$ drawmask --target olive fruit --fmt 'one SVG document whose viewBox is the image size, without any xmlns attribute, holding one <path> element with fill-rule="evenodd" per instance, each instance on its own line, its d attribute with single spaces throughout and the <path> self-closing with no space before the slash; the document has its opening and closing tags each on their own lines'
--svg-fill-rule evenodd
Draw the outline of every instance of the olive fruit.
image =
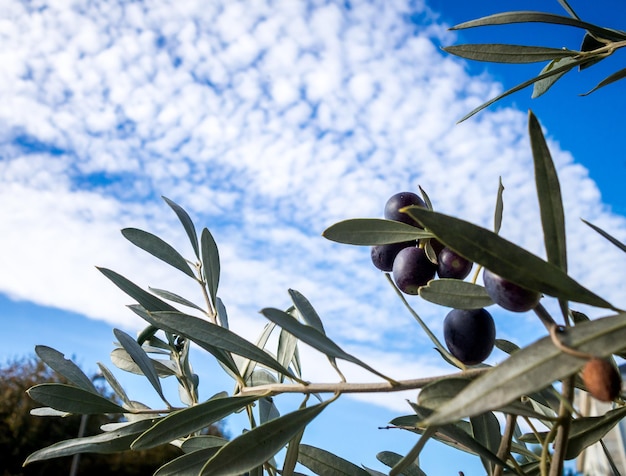
<svg viewBox="0 0 626 476">
<path fill-rule="evenodd" d="M 486 290 L 493 301 L 505 309 L 515 312 L 524 312 L 532 309 L 539 303 L 541 296 L 540 292 L 533 291 L 513 283 L 490 271 L 485 269 L 483 275 L 483 279 Z"/>
<path fill-rule="evenodd" d="M 622 382 L 620 373 L 616 368 L 609 360 L 598 358 L 593 358 L 587 362 L 583 368 L 581 375 L 583 381 L 589 393 L 595 398 L 601 401 L 610 402 L 619 396 L 621 389 Z"/>
<path fill-rule="evenodd" d="M 390 244 L 376 245 L 371 247 L 371 258 L 374 265 L 382 271 L 388 272 L 392 271 L 394 260 L 400 250 L 409 246 L 416 246 L 416 241 L 409 241 L 407 242 L 403 242 Z"/>
<path fill-rule="evenodd" d="M 399 211 L 401 209 L 408 206 L 415 205 L 420 207 L 427 208 L 426 203 L 417 194 L 410 192 L 400 192 L 390 197 L 386 203 L 384 210 L 384 218 L 401 222 L 414 226 L 422 228 L 416 221 L 407 214 Z"/>
<path fill-rule="evenodd" d="M 446 345 L 451 354 L 466 365 L 475 365 L 484 361 L 492 352 L 495 342 L 495 323 L 489 312 L 482 308 L 469 310 L 461 309 L 454 309 L 448 313 L 444 321 L 444 337 Z"/>
<path fill-rule="evenodd" d="M 436 265 L 431 262 L 423 249 L 416 246 L 412 246 L 400 250 L 394 260 L 392 269 L 394 281 L 400 290 L 406 294 L 417 295 L 420 287 L 425 285 L 434 278 L 436 270 Z"/>
<path fill-rule="evenodd" d="M 469 274 L 472 268 L 473 264 L 472 262 L 466 259 L 448 247 L 444 247 L 438 254 L 438 261 L 437 274 L 441 278 L 465 279 Z"/>
</svg>

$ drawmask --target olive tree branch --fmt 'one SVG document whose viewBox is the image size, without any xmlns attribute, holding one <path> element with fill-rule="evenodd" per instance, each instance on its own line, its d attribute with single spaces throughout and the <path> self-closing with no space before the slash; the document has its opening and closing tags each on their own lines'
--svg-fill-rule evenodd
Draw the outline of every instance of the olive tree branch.
<svg viewBox="0 0 626 476">
<path fill-rule="evenodd" d="M 460 376 L 473 378 L 487 372 L 491 368 L 474 368 L 464 371 L 446 375 L 405 380 L 399 380 L 393 385 L 388 382 L 364 383 L 351 383 L 347 382 L 329 383 L 311 383 L 307 385 L 299 384 L 268 384 L 242 388 L 236 395 L 252 395 L 261 394 L 270 396 L 285 393 L 299 393 L 304 394 L 327 393 L 385 393 L 419 389 L 430 383 L 437 381 L 443 378 L 459 377 Z"/>
</svg>

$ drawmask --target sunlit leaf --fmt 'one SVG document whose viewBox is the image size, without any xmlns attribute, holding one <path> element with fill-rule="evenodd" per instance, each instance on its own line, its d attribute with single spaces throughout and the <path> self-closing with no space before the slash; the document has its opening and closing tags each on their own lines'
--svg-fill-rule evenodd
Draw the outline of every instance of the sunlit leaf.
<svg viewBox="0 0 626 476">
<path fill-rule="evenodd" d="M 131 406 L 131 401 L 127 395 L 125 391 L 119 382 L 108 368 L 102 363 L 98 362 L 97 364 L 99 368 L 102 375 L 117 395 L 126 405 Z"/>
<path fill-rule="evenodd" d="M 149 311 L 177 311 L 174 307 L 136 285 L 126 278 L 115 272 L 109 269 L 98 267 L 98 269 L 117 286 L 123 291 L 138 302 L 142 307 Z"/>
<path fill-rule="evenodd" d="M 269 354 L 243 338 L 227 329 L 191 315 L 177 312 L 153 312 L 144 318 L 152 324 L 176 334 L 182 335 L 207 350 L 215 348 L 225 350 L 257 362 L 287 375 L 291 378 L 298 380 L 290 371 L 281 365 Z"/>
<path fill-rule="evenodd" d="M 444 306 L 459 309 L 478 309 L 492 305 L 493 301 L 487 293 L 484 287 L 473 283 L 456 279 L 452 279 L 440 278 L 442 279 L 431 280 L 426 286 L 419 288 L 419 295 L 424 299 L 430 302 Z"/>
<path fill-rule="evenodd" d="M 202 270 L 204 278 L 207 284 L 208 291 L 211 298 L 211 302 L 215 304 L 216 302 L 220 276 L 220 262 L 218 248 L 216 243 L 212 235 L 207 228 L 203 228 L 201 236 L 201 244 Z"/>
<path fill-rule="evenodd" d="M 185 210 L 180 206 L 171 200 L 163 196 L 163 200 L 171 207 L 178 217 L 181 223 L 187 234 L 196 256 L 199 260 L 200 256 L 197 234 L 193 222 Z"/>
<path fill-rule="evenodd" d="M 237 379 L 239 375 L 239 370 L 231 355 L 223 349 L 209 344 L 205 342 L 201 347 L 213 355 L 223 367 L 233 378 Z M 143 319 L 150 323 L 156 322 L 155 320 L 155 315 L 146 311 L 142 306 L 129 306 L 130 309 Z M 181 334 L 175 329 L 171 332 Z M 178 315 L 181 313 L 175 312 L 174 315 Z M 155 324 L 154 328 L 158 328 Z"/>
<path fill-rule="evenodd" d="M 54 383 L 45 383 L 34 386 L 27 390 L 28 395 L 34 400 L 57 410 L 74 414 L 122 413 L 126 411 L 125 409 L 104 397 L 87 390 L 69 385 Z"/>
<path fill-rule="evenodd" d="M 168 403 L 163 393 L 162 387 L 156 370 L 151 358 L 147 355 L 140 345 L 134 339 L 124 332 L 118 329 L 113 330 L 115 336 L 134 362 L 140 369 L 142 373 L 148 380 L 158 394 L 165 403 Z"/>
<path fill-rule="evenodd" d="M 579 53 L 571 50 L 530 46 L 525 46 L 505 44 L 464 44 L 459 45 L 444 47 L 443 50 L 454 55 L 473 60 L 501 63 L 531 63 L 556 59 L 559 58 L 575 56 Z"/>
<path fill-rule="evenodd" d="M 116 348 L 110 353 L 111 360 L 115 366 L 122 370 L 138 375 L 143 375 L 143 371 L 141 369 L 134 361 L 126 350 L 122 348 Z M 163 378 L 171 376 L 176 374 L 176 370 L 165 364 L 174 365 L 174 362 L 154 359 L 153 364 L 159 376 Z"/>
<path fill-rule="evenodd" d="M 50 407 L 40 407 L 31 409 L 29 413 L 34 416 L 43 417 L 65 417 L 71 415 L 71 413 L 60 411 Z"/>
<path fill-rule="evenodd" d="M 544 388 L 552 383 L 578 371 L 584 363 L 580 358 L 561 352 L 553 343 L 550 337 L 546 337 L 514 353 L 506 360 L 486 373 L 473 380 L 468 386 L 455 397 L 438 408 L 435 413 L 424 421 L 423 425 L 439 425 L 456 421 L 461 418 L 495 410 L 523 396 Z M 626 347 L 626 313 L 598 319 L 569 328 L 560 338 L 567 338 L 567 345 L 587 353 L 599 356 L 607 356 Z"/>
<path fill-rule="evenodd" d="M 534 99 L 539 97 L 548 91 L 556 82 L 577 65 L 584 64 L 574 58 L 559 58 L 548 63 L 540 72 L 540 76 L 544 75 L 558 69 L 560 71 L 556 74 L 550 75 L 541 79 L 541 80 L 534 82 L 533 92 L 530 98 Z"/>
<path fill-rule="evenodd" d="M 437 236 L 437 238 L 466 258 L 521 286 L 559 298 L 605 308 L 614 308 L 611 304 L 582 286 L 570 277 L 561 269 L 488 230 L 457 218 L 416 207 L 407 207 L 407 212 Z"/>
<path fill-rule="evenodd" d="M 513 11 L 509 12 L 499 13 L 469 21 L 454 26 L 450 29 L 455 30 L 484 26 L 520 23 L 531 23 L 535 22 L 564 25 L 584 29 L 605 38 L 617 41 L 626 40 L 626 32 L 610 29 L 600 27 L 590 23 L 584 22 L 574 18 L 548 13 L 529 11 Z"/>
<path fill-rule="evenodd" d="M 293 437 L 310 423 L 314 418 L 320 414 L 332 400 L 323 403 L 297 410 L 258 426 L 232 440 L 218 451 L 206 464 L 202 470 L 201 475 L 222 476 L 237 476 L 262 464 L 271 458 L 287 444 Z"/>
<path fill-rule="evenodd" d="M 186 260 L 170 245 L 160 238 L 148 232 L 134 228 L 126 228 L 121 231 L 123 236 L 136 246 L 151 254 L 161 260 L 191 277 L 195 278 L 194 274 Z"/>
<path fill-rule="evenodd" d="M 185 298 L 174 293 L 166 290 L 150 287 L 148 288 L 156 295 L 162 298 L 182 305 L 193 308 L 202 312 L 205 312 L 205 310 L 199 306 Z"/>
<path fill-rule="evenodd" d="M 97 391 L 92 381 L 75 363 L 68 359 L 66 359 L 62 353 L 50 347 L 42 345 L 36 345 L 35 350 L 38 357 L 52 369 L 64 377 L 70 382 L 83 389 L 97 394 Z"/>
<path fill-rule="evenodd" d="M 294 305 L 304 321 L 310 326 L 314 328 L 323 334 L 326 334 L 321 319 L 307 298 L 297 291 L 290 288 L 288 291 Z"/>
<path fill-rule="evenodd" d="M 626 252 L 626 245 L 602 229 L 595 225 L 583 219 L 582 221 L 602 236 L 608 240 L 616 246 L 622 251 Z"/>
<path fill-rule="evenodd" d="M 336 242 L 355 245 L 374 245 L 396 243 L 432 237 L 432 234 L 428 233 L 423 230 L 404 223 L 391 220 L 372 218 L 361 218 L 359 219 L 351 219 L 339 222 L 327 228 L 322 234 L 325 238 Z"/>
<path fill-rule="evenodd" d="M 135 438 L 135 435 L 147 429 L 153 422 L 149 420 L 144 420 L 124 426 L 117 430 L 103 433 L 93 436 L 72 439 L 59 442 L 47 447 L 34 452 L 25 460 L 24 465 L 38 461 L 61 457 L 81 453 L 90 453 L 109 454 L 129 449 L 130 442 Z"/>
<path fill-rule="evenodd" d="M 237 397 L 215 398 L 199 404 L 171 413 L 141 435 L 132 444 L 132 449 L 146 449 L 167 443 L 181 437 L 186 436 L 207 427 L 233 413 L 256 401 L 260 396 L 248 396 L 244 397 Z"/>
<path fill-rule="evenodd" d="M 391 380 L 357 358 L 345 352 L 335 343 L 326 336 L 310 326 L 302 324 L 286 313 L 280 310 L 272 308 L 265 308 L 261 312 L 267 319 L 275 323 L 290 333 L 303 342 L 318 350 L 328 356 L 348 361 L 364 368 L 386 380 Z"/>
<path fill-rule="evenodd" d="M 351 476 L 368 476 L 367 471 L 344 459 L 334 454 L 320 448 L 300 443 L 299 448 L 298 462 L 318 475 L 327 474 Z"/>
</svg>

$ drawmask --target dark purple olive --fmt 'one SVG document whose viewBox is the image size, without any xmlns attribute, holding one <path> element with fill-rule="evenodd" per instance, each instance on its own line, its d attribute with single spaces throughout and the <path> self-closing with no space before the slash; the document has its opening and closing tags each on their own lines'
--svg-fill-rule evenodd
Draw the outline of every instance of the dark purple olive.
<svg viewBox="0 0 626 476">
<path fill-rule="evenodd" d="M 425 285 L 434 278 L 436 270 L 436 265 L 431 262 L 426 255 L 425 251 L 421 248 L 414 246 L 405 248 L 399 251 L 394 261 L 392 270 L 395 283 L 401 291 L 407 294 L 416 295 L 420 287 Z"/>
<path fill-rule="evenodd" d="M 393 267 L 393 263 L 399 251 L 407 247 L 416 245 L 416 241 L 408 241 L 410 242 L 405 242 L 372 246 L 371 251 L 371 258 L 374 265 L 382 271 L 391 272 Z"/>
<path fill-rule="evenodd" d="M 440 278 L 465 279 L 469 274 L 474 264 L 449 248 L 444 247 L 438 255 L 438 264 L 437 273 Z"/>
<path fill-rule="evenodd" d="M 414 226 L 422 228 L 420 225 L 407 214 L 399 211 L 401 209 L 408 206 L 415 205 L 421 207 L 426 208 L 425 202 L 417 194 L 410 192 L 401 192 L 390 197 L 386 203 L 384 210 L 384 218 L 401 222 Z"/>
<path fill-rule="evenodd" d="M 452 355 L 466 365 L 476 365 L 488 358 L 492 351 L 495 343 L 495 324 L 491 315 L 484 309 L 465 310 L 461 309 L 454 309 L 447 314 L 444 323 L 444 338 L 448 349 Z"/>
<path fill-rule="evenodd" d="M 515 312 L 524 312 L 532 309 L 539 303 L 541 296 L 540 292 L 533 291 L 513 283 L 490 271 L 485 269 L 483 273 L 483 279 L 486 290 L 493 301 L 505 309 Z"/>
</svg>

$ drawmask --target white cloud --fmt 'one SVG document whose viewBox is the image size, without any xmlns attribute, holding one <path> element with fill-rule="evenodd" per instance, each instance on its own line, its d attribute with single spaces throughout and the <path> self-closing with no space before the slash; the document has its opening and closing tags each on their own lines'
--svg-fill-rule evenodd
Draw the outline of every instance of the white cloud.
<svg viewBox="0 0 626 476">
<path fill-rule="evenodd" d="M 97 7 L 88 2 L 32 8 L 20 1 L 9 1 L 12 21 L 0 23 L 0 126 L 3 155 L 0 164 L 0 199 L 3 234 L 1 291 L 13 297 L 74 311 L 118 325 L 141 325 L 123 306 L 129 301 L 92 268 L 95 264 L 114 268 L 143 286 L 168 287 L 195 299 L 198 291 L 180 275 L 170 278 L 167 267 L 137 253 L 117 232 L 124 225 L 147 229 L 180 246 L 189 258 L 191 251 L 173 213 L 157 198 L 163 194 L 186 206 L 198 225 L 210 227 L 221 249 L 223 273 L 221 292 L 236 328 L 251 337 L 262 325 L 259 308 L 289 306 L 287 288 L 294 287 L 309 297 L 327 323 L 328 334 L 369 354 L 388 350 L 390 362 L 400 363 L 400 352 L 411 348 L 416 357 L 431 347 L 382 277 L 369 263 L 369 250 L 332 244 L 319 237 L 323 229 L 340 219 L 381 215 L 386 198 L 399 190 L 425 188 L 438 209 L 490 227 L 499 175 L 506 186 L 503 235 L 541 254 L 540 230 L 524 113 L 508 108 L 486 112 L 458 126 L 455 120 L 503 88 L 488 77 L 469 77 L 461 62 L 441 54 L 435 43 L 453 40 L 443 26 L 433 22 L 424 7 L 406 2 L 354 2 L 350 11 L 333 4 L 318 6 L 286 1 L 273 6 L 265 2 L 228 2 L 197 5 L 192 2 L 162 2 L 154 8 L 112 3 Z M 582 216 L 624 239 L 626 222 L 609 211 L 586 171 L 555 143 L 551 143 L 566 202 L 572 275 L 617 303 L 621 297 L 622 256 L 615 251 L 594 251 L 603 241 L 577 219 Z M 446 311 L 413 299 L 418 312 L 438 331 Z M 407 13 L 422 13 L 423 25 L 417 27 L 408 20 Z M 404 366 L 399 373 L 423 372 Z"/>
</svg>

